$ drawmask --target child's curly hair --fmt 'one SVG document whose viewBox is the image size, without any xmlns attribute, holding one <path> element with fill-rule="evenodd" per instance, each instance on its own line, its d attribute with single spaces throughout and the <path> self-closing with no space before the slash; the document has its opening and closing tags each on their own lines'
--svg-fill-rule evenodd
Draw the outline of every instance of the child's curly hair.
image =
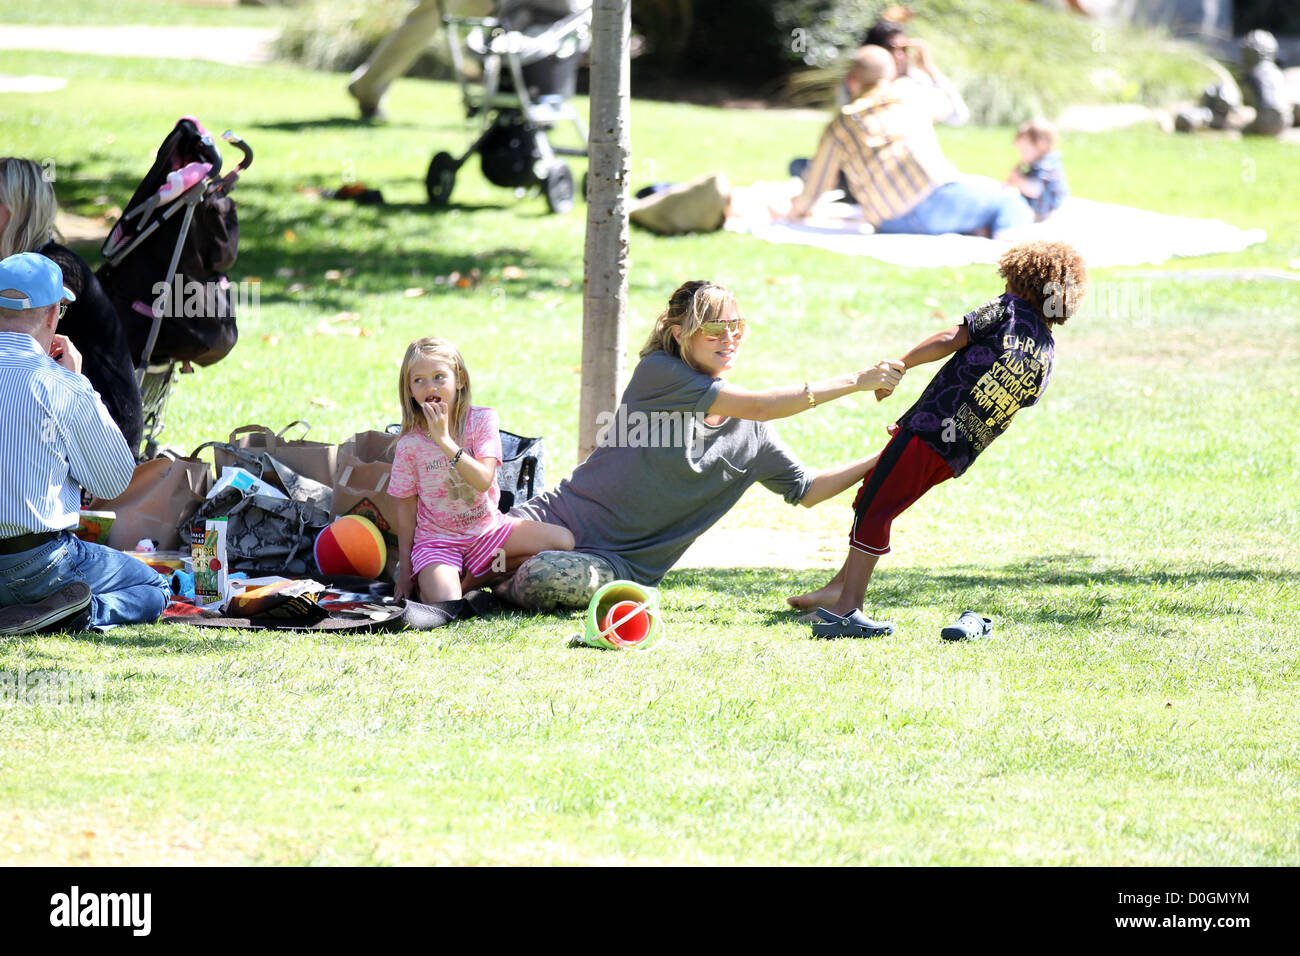
<svg viewBox="0 0 1300 956">
<path fill-rule="evenodd" d="M 1086 264 L 1078 252 L 1066 242 L 1037 240 L 1017 244 L 1003 254 L 999 261 L 999 273 L 1007 282 L 1009 291 L 1030 303 L 1043 317 L 1049 326 L 1059 325 L 1075 314 L 1080 302 L 1087 293 L 1089 281 Z"/>
</svg>

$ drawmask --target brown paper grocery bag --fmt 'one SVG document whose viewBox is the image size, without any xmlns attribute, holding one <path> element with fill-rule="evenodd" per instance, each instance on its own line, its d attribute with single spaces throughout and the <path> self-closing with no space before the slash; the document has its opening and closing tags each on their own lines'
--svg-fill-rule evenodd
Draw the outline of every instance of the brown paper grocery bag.
<svg viewBox="0 0 1300 956">
<path fill-rule="evenodd" d="M 333 501 L 330 516 L 331 520 L 344 515 L 355 515 L 367 518 L 375 524 L 385 541 L 387 559 L 380 579 L 393 582 L 398 556 L 397 518 L 398 500 L 387 493 L 391 465 L 381 462 L 352 464 L 344 468 L 334 486 Z"/>
<path fill-rule="evenodd" d="M 398 436 L 384 431 L 370 430 L 356 433 L 339 446 L 334 477 L 336 484 L 345 467 L 350 464 L 381 462 L 391 464 L 394 460 Z"/>
<path fill-rule="evenodd" d="M 303 476 L 325 485 L 331 485 L 335 477 L 338 446 L 332 443 L 309 441 L 302 437 L 294 439 L 285 438 L 286 433 L 296 426 L 303 426 L 303 437 L 311 428 L 306 421 L 296 420 L 276 433 L 266 426 L 254 424 L 237 428 L 229 435 L 229 444 L 237 448 L 245 448 L 254 452 L 265 452 Z M 222 461 L 218 455 L 217 467 L 239 464 L 232 461 Z"/>
<path fill-rule="evenodd" d="M 211 470 L 206 462 L 193 457 L 186 458 L 162 456 L 138 465 L 126 491 L 114 499 L 92 498 L 88 510 L 116 512 L 116 518 L 109 533 L 108 546 L 121 550 L 133 550 L 140 539 L 149 538 L 160 551 L 175 550 L 182 546 L 176 529 L 197 510 L 213 480 Z"/>
</svg>

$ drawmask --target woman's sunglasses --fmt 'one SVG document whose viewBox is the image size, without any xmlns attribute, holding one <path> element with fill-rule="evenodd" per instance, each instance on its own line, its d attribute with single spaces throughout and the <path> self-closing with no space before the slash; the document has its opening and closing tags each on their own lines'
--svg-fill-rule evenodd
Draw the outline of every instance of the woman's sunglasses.
<svg viewBox="0 0 1300 956">
<path fill-rule="evenodd" d="M 721 338 L 725 332 L 737 337 L 743 337 L 746 330 L 746 322 L 742 317 L 730 320 L 724 321 L 713 321 L 702 323 L 699 330 L 707 341 L 715 341 Z"/>
</svg>

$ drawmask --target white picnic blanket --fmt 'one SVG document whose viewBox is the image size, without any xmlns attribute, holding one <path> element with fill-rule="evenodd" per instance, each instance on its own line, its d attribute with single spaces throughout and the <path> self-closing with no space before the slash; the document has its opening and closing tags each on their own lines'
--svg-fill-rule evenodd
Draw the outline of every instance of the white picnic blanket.
<svg viewBox="0 0 1300 956">
<path fill-rule="evenodd" d="M 837 193 L 823 197 L 807 221 L 796 223 L 773 217 L 768 209 L 790 195 L 790 183 L 769 183 L 735 189 L 725 230 L 752 235 L 767 242 L 813 246 L 848 255 L 864 256 L 902 266 L 957 266 L 994 263 L 1013 241 L 1027 239 L 1060 239 L 1071 243 L 1092 267 L 1159 264 L 1175 256 L 1193 256 L 1240 251 L 1267 238 L 1264 229 L 1242 229 L 1219 220 L 1168 215 L 1127 206 L 1071 197 L 1046 221 L 1017 230 L 1014 236 L 998 240 L 952 234 L 933 236 L 875 233 L 854 205 L 836 200 Z"/>
</svg>

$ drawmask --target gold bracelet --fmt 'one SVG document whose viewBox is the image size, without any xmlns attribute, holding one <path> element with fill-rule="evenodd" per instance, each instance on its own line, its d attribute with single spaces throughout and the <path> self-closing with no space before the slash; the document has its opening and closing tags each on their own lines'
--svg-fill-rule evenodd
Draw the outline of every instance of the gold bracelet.
<svg viewBox="0 0 1300 956">
<path fill-rule="evenodd" d="M 808 383 L 805 381 L 803 388 L 808 400 L 810 409 L 816 407 L 817 403 L 816 399 Z"/>
</svg>

